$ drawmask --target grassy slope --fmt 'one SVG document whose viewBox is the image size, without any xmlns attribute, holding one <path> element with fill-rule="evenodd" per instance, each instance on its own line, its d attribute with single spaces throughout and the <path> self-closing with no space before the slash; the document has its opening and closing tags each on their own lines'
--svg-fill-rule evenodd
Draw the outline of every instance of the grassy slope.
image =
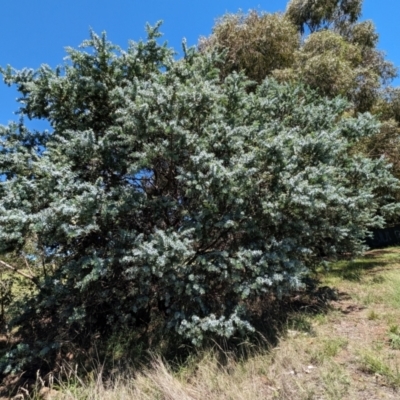
<svg viewBox="0 0 400 400">
<path fill-rule="evenodd" d="M 253 355 L 241 361 L 228 354 L 223 363 L 217 353 L 208 352 L 198 355 L 172 371 L 164 362 L 155 358 L 153 365 L 140 373 L 126 378 L 116 375 L 113 385 L 106 387 L 101 383 L 100 374 L 89 379 L 89 383 L 83 383 L 72 369 L 65 374 L 69 376 L 68 382 L 57 387 L 58 391 L 53 393 L 69 399 L 168 399 L 172 400 L 239 399 L 396 399 L 400 398 L 400 248 L 370 251 L 364 258 L 353 262 L 342 262 L 335 265 L 329 273 L 322 278 L 322 284 L 337 289 L 337 299 L 330 302 L 329 308 L 316 313 L 308 313 L 306 308 L 293 314 L 288 321 L 277 346 L 269 350 L 253 349 Z"/>
</svg>

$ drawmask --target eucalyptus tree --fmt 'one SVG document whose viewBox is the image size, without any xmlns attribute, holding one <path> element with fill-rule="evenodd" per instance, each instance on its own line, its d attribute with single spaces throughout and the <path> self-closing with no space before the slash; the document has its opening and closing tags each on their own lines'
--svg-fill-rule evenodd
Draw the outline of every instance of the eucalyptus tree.
<svg viewBox="0 0 400 400">
<path fill-rule="evenodd" d="M 266 76 L 272 76 L 281 81 L 301 82 L 315 89 L 322 95 L 333 97 L 341 95 L 347 98 L 353 105 L 355 112 L 371 111 L 378 100 L 381 92 L 397 75 L 397 70 L 392 63 L 385 59 L 385 54 L 377 49 L 378 37 L 373 21 L 360 21 L 363 0 L 290 0 L 284 14 L 259 13 L 253 10 L 248 13 L 226 14 L 217 21 L 209 37 L 200 39 L 198 47 L 201 53 L 216 51 L 226 52 L 226 61 L 221 68 L 221 78 L 234 71 L 243 71 L 249 78 L 261 83 Z"/>
<path fill-rule="evenodd" d="M 235 14 L 226 14 L 219 19 L 213 28 L 212 34 L 208 37 L 202 37 L 199 41 L 199 52 L 211 52 L 215 51 L 226 52 L 225 63 L 220 67 L 222 78 L 234 71 L 244 71 L 248 77 L 260 83 L 263 79 L 274 71 L 290 67 L 295 61 L 294 55 L 300 44 L 300 36 L 295 26 L 281 14 L 259 13 L 253 10 L 246 14 L 239 12 Z"/>
<path fill-rule="evenodd" d="M 343 29 L 346 25 L 355 23 L 361 15 L 362 0 L 290 0 L 286 10 L 286 14 L 292 22 L 299 30 L 302 34 L 308 31 L 312 33 L 319 30 L 324 30 L 333 28 L 337 30 Z"/>
<path fill-rule="evenodd" d="M 351 103 L 355 112 L 364 112 L 373 110 L 381 95 L 382 89 L 396 76 L 397 71 L 393 64 L 385 59 L 383 53 L 375 49 L 376 41 L 371 48 L 367 38 L 359 36 L 350 41 L 345 37 L 331 30 L 322 30 L 310 34 L 305 40 L 303 45 L 294 53 L 294 62 L 290 68 L 272 71 L 272 76 L 282 81 L 303 82 L 323 95 L 331 98 L 340 95 L 348 99 Z M 368 44 L 359 44 L 365 40 Z"/>
<path fill-rule="evenodd" d="M 380 125 L 368 114 L 342 119 L 349 105 L 342 98 L 326 99 L 304 86 L 281 84 L 268 78 L 255 88 L 243 73 L 229 73 L 222 82 L 217 67 L 222 57 L 212 52 L 204 54 L 185 48 L 185 57 L 175 62 L 173 51 L 157 43 L 158 27 L 148 29 L 148 41 L 130 44 L 127 52 L 108 42 L 105 35 L 92 34 L 80 50 L 68 49 L 69 62 L 54 70 L 45 65 L 37 70 L 14 71 L 11 67 L 3 71 L 5 82 L 19 89 L 21 122 L 1 129 L 0 172 L 7 178 L 0 183 L 0 253 L 24 257 L 34 289 L 21 301 L 14 324 L 22 340 L 1 359 L 4 373 L 28 366 L 55 365 L 72 346 L 84 349 L 123 331 L 151 337 L 158 329 L 182 342 L 189 341 L 196 345 L 207 339 L 252 333 L 252 301 L 289 295 L 300 287 L 311 268 L 325 260 L 360 254 L 368 229 L 384 223 L 383 213 L 377 216 L 376 209 L 391 212 L 395 206 L 374 197 L 374 191 L 398 185 L 384 161 L 349 154 L 353 142 L 376 133 Z M 24 124 L 24 118 L 48 120 L 51 131 L 29 131 Z"/>
</svg>

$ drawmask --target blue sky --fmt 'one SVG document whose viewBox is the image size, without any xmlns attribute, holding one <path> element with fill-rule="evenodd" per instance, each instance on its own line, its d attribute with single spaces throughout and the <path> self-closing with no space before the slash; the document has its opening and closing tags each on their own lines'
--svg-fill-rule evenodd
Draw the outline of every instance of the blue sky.
<svg viewBox="0 0 400 400">
<path fill-rule="evenodd" d="M 45 63 L 53 67 L 62 63 L 66 46 L 76 47 L 88 37 L 89 27 L 98 33 L 106 30 L 109 40 L 125 48 L 129 39 L 138 40 L 145 37 L 144 28 L 146 22 L 153 24 L 161 18 L 164 22 L 162 31 L 170 46 L 180 51 L 182 38 L 186 38 L 189 45 L 195 45 L 200 35 L 208 36 L 216 18 L 227 12 L 246 11 L 250 9 L 256 9 L 270 12 L 283 11 L 287 5 L 287 0 L 188 0 L 70 0 L 66 1 L 54 0 L 11 0 L 2 2 L 0 30 L 0 65 L 5 66 L 9 64 L 16 68 L 36 68 Z M 379 48 L 385 51 L 389 60 L 400 66 L 400 25 L 397 20 L 400 13 L 400 0 L 364 0 L 363 19 L 372 19 L 375 23 L 380 36 Z M 19 107 L 15 101 L 17 92 L 0 82 L 0 125 L 18 118 L 12 113 Z M 400 78 L 393 83 L 400 86 Z"/>
</svg>

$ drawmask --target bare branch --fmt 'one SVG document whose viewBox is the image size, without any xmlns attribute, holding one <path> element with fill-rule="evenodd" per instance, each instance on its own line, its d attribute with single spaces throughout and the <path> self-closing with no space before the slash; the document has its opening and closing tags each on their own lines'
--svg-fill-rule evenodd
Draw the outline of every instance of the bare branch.
<svg viewBox="0 0 400 400">
<path fill-rule="evenodd" d="M 38 286 L 38 279 L 37 277 L 33 275 L 29 275 L 21 271 L 7 263 L 1 260 L 0 261 L 0 265 L 2 265 L 16 273 L 30 280 Z"/>
<path fill-rule="evenodd" d="M 28 270 L 30 271 L 31 275 L 31 276 L 35 276 L 34 275 L 28 261 L 26 257 L 22 256 L 24 257 L 22 257 Z"/>
</svg>

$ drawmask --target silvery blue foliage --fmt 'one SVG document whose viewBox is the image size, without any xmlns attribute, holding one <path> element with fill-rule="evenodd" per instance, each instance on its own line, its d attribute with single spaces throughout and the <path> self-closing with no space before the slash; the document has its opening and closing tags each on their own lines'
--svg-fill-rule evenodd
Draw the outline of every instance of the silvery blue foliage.
<svg viewBox="0 0 400 400">
<path fill-rule="evenodd" d="M 216 336 L 229 337 L 254 330 L 245 304 L 265 294 L 284 296 L 301 287 L 303 278 L 320 260 L 361 253 L 368 228 L 384 224 L 374 190 L 398 184 L 383 161 L 348 155 L 353 142 L 378 130 L 378 123 L 368 114 L 353 118 L 344 117 L 346 102 L 341 99 L 328 100 L 301 86 L 282 85 L 268 79 L 256 88 L 241 74 L 231 74 L 222 83 L 215 68 L 219 55 L 200 55 L 192 49 L 185 49 L 185 57 L 175 62 L 172 51 L 157 44 L 157 28 L 148 28 L 148 42 L 131 43 L 126 52 L 93 33 L 80 50 L 68 49 L 69 60 L 65 66 L 55 70 L 43 65 L 39 70 L 3 71 L 6 83 L 16 85 L 22 96 L 20 112 L 23 117 L 48 119 L 52 132 L 29 132 L 22 123 L 1 128 L 0 172 L 8 178 L 0 184 L 0 252 L 23 251 L 28 242 L 34 244 L 31 259 L 41 281 L 35 293 L 26 303 L 17 322 L 26 335 L 47 337 L 52 344 L 34 344 L 40 357 L 48 357 L 47 349 L 63 348 L 68 342 L 81 343 L 99 333 L 104 339 L 119 329 L 141 330 L 160 322 L 166 329 L 198 344 L 205 338 Z"/>
</svg>

